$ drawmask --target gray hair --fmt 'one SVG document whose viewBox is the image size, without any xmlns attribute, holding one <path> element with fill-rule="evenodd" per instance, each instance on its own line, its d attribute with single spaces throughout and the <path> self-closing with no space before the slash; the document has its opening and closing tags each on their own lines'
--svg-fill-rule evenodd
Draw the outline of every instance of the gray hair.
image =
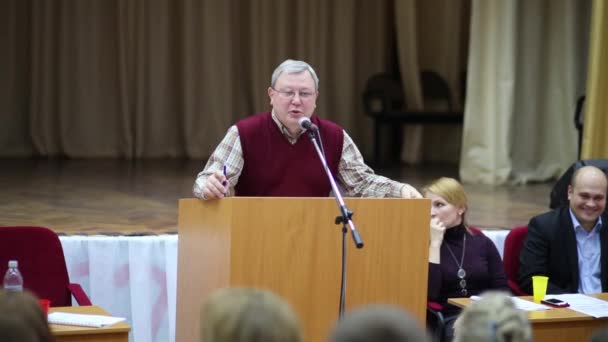
<svg viewBox="0 0 608 342">
<path fill-rule="evenodd" d="M 429 337 L 424 330 L 419 324 L 410 314 L 398 307 L 389 305 L 374 305 L 354 310 L 348 313 L 337 323 L 332 332 L 329 339 L 330 342 L 420 342 L 430 341 Z"/>
<path fill-rule="evenodd" d="M 504 342 L 528 342 L 532 341 L 532 334 L 530 325 L 526 313 L 516 307 L 513 301 L 507 294 L 499 292 L 488 292 L 483 294 L 481 299 L 466 307 L 456 321 L 454 325 L 455 330 L 454 339 L 455 342 L 485 342 L 489 341 Z"/>
<path fill-rule="evenodd" d="M 274 88 L 277 81 L 281 74 L 285 72 L 288 74 L 298 74 L 307 71 L 311 74 L 315 84 L 315 90 L 319 90 L 319 80 L 313 68 L 306 62 L 297 60 L 287 59 L 278 66 L 274 71 L 271 78 L 271 87 Z"/>
</svg>

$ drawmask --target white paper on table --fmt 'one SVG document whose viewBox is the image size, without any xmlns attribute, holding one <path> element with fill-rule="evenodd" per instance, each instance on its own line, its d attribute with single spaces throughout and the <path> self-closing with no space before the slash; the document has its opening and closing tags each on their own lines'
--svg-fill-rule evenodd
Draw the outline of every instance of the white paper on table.
<svg viewBox="0 0 608 342">
<path fill-rule="evenodd" d="M 521 310 L 526 311 L 540 311 L 552 309 L 550 307 L 540 304 L 535 303 L 531 301 L 522 299 L 518 297 L 510 297 L 513 301 L 516 307 Z M 477 296 L 470 296 L 471 300 L 476 301 L 481 299 L 481 297 Z"/>
<path fill-rule="evenodd" d="M 511 297 L 511 298 L 514 302 L 516 307 L 521 310 L 526 311 L 540 311 L 547 310 L 551 309 L 551 308 L 545 305 L 539 304 L 532 301 L 531 301 L 516 297 Z"/>
<path fill-rule="evenodd" d="M 97 327 L 99 328 L 115 324 L 122 321 L 126 320 L 125 318 L 108 316 L 101 315 L 81 314 L 62 312 L 53 312 L 48 315 L 48 322 L 52 324 L 70 325 L 90 327 Z"/>
<path fill-rule="evenodd" d="M 569 309 L 597 318 L 604 317 L 608 317 L 608 302 L 597 298 L 588 296 L 583 294 L 561 294 L 559 295 L 547 295 L 545 299 L 553 298 L 561 300 L 566 302 L 570 305 Z"/>
</svg>

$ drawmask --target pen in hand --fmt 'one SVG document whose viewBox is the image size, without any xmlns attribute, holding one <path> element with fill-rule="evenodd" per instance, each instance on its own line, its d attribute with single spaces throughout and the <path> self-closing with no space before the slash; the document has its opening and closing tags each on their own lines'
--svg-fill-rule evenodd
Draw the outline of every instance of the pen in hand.
<svg viewBox="0 0 608 342">
<path fill-rule="evenodd" d="M 223 167 L 223 173 L 226 178 L 222 183 L 222 184 L 225 188 L 227 185 L 228 184 L 227 179 L 227 167 L 225 164 Z M 226 191 L 224 195 L 226 195 L 228 193 L 228 189 L 226 188 Z"/>
</svg>

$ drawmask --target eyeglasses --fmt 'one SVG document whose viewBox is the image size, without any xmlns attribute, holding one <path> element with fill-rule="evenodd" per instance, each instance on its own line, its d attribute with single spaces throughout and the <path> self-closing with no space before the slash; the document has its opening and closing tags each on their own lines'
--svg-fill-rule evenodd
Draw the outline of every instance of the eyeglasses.
<svg viewBox="0 0 608 342">
<path fill-rule="evenodd" d="M 292 99 L 298 94 L 299 98 L 302 100 L 308 100 L 312 98 L 315 94 L 314 92 L 304 91 L 296 92 L 292 90 L 279 90 L 272 88 L 275 91 L 283 98 L 291 100 Z"/>
</svg>

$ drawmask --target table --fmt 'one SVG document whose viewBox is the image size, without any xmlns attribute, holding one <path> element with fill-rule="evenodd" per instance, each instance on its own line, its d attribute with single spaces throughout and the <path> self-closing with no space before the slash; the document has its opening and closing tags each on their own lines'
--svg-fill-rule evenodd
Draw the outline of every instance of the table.
<svg viewBox="0 0 608 342">
<path fill-rule="evenodd" d="M 74 342 L 78 341 L 99 342 L 128 342 L 129 336 L 130 326 L 124 322 L 120 322 L 110 326 L 100 328 L 96 328 L 76 326 L 50 324 L 51 331 L 57 342 Z M 56 307 L 50 308 L 49 312 L 65 312 L 85 314 L 108 315 L 110 314 L 98 306 L 72 306 L 70 307 Z"/>
<path fill-rule="evenodd" d="M 551 308 L 553 309 L 542 311 L 532 311 L 528 313 L 528 317 L 531 323 L 535 342 L 588 341 L 595 331 L 608 325 L 608 318 L 596 318 L 565 308 Z M 463 308 L 471 303 L 471 298 L 450 298 L 447 303 Z M 589 295 L 604 300 L 608 300 L 608 293 Z M 522 299 L 532 300 L 532 296 L 521 296 Z"/>
</svg>

